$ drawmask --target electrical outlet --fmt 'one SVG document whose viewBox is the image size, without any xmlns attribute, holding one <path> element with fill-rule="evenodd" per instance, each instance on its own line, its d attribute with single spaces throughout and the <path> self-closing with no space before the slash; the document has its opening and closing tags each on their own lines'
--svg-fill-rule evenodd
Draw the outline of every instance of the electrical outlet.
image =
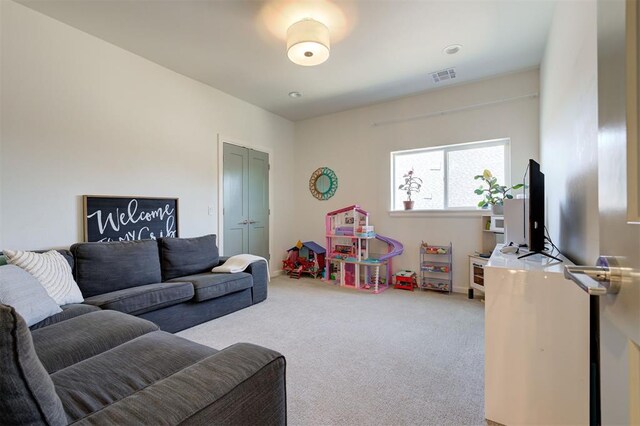
<svg viewBox="0 0 640 426">
<path fill-rule="evenodd" d="M 213 206 L 209 206 L 208 209 L 208 214 L 209 216 L 213 216 L 215 213 L 214 207 Z"/>
</svg>

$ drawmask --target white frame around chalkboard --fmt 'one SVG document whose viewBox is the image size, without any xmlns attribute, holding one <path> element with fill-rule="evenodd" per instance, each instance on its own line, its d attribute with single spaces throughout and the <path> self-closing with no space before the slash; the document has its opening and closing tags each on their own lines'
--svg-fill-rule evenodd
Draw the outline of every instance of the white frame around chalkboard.
<svg viewBox="0 0 640 426">
<path fill-rule="evenodd" d="M 154 200 L 161 201 L 166 200 L 175 201 L 176 210 L 175 213 L 176 238 L 179 237 L 179 198 L 171 197 L 157 197 L 141 196 L 95 195 L 83 195 L 83 238 L 84 242 L 88 242 L 88 222 L 87 213 L 88 207 L 87 203 L 89 198 L 110 199 L 135 199 Z"/>
</svg>

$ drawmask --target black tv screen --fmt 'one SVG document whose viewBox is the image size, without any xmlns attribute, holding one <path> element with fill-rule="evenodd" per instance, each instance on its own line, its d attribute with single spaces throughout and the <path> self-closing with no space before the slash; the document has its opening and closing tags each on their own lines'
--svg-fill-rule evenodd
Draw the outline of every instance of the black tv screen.
<svg viewBox="0 0 640 426">
<path fill-rule="evenodd" d="M 542 252 L 545 248 L 545 212 L 544 175 L 540 170 L 540 164 L 530 158 L 525 178 L 525 224 L 529 251 L 536 252 Z"/>
</svg>

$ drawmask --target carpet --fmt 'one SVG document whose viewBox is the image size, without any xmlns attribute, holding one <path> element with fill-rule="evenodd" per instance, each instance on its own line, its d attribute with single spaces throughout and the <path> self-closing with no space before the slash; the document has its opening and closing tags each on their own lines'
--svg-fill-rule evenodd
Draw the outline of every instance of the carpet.
<svg viewBox="0 0 640 426">
<path fill-rule="evenodd" d="M 460 295 L 421 291 L 412 292 L 392 289 L 378 295 L 337 287 L 312 279 L 293 280 L 285 276 L 271 280 L 267 301 L 181 332 L 180 336 L 219 349 L 238 342 L 250 342 L 276 350 L 285 355 L 287 362 L 288 422 L 292 425 L 461 425 L 484 424 L 484 327 L 483 304 Z"/>
</svg>

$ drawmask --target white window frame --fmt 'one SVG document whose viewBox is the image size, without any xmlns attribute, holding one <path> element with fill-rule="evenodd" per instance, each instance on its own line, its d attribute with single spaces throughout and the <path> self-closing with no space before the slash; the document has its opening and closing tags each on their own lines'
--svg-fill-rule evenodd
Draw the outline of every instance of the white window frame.
<svg viewBox="0 0 640 426">
<path fill-rule="evenodd" d="M 472 212 L 476 213 L 486 211 L 477 207 L 473 208 L 467 207 L 448 207 L 448 153 L 451 152 L 495 146 L 504 146 L 505 150 L 504 161 L 505 181 L 502 185 L 511 186 L 511 157 L 510 138 L 495 139 L 456 144 L 397 151 L 390 152 L 390 189 L 391 193 L 390 200 L 390 213 L 393 215 L 400 215 L 428 213 L 440 213 L 444 212 L 455 213 L 465 213 Z M 397 186 L 394 181 L 395 172 L 394 159 L 396 155 L 404 155 L 412 153 L 421 153 L 431 151 L 444 151 L 444 157 L 443 164 L 445 181 L 444 182 L 444 202 L 445 208 L 441 209 L 428 209 L 398 210 L 394 209 L 395 203 L 395 198 L 398 194 Z"/>
</svg>

